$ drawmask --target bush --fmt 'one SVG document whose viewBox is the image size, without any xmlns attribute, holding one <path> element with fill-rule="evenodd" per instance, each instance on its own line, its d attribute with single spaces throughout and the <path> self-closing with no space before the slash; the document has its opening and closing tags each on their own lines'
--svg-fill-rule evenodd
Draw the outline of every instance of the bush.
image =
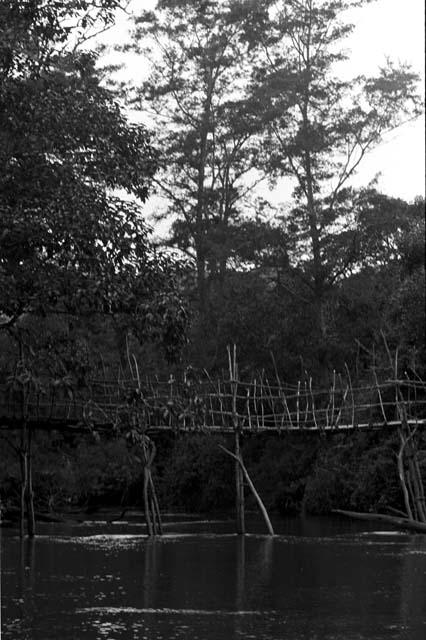
<svg viewBox="0 0 426 640">
<path fill-rule="evenodd" d="M 381 434 L 364 432 L 332 437 L 336 438 L 321 449 L 318 456 L 314 471 L 307 483 L 303 504 L 306 511 L 313 514 L 324 514 L 335 508 L 364 511 L 378 511 L 385 507 L 402 508 L 401 497 L 394 452 L 395 435 L 387 439 Z"/>
<path fill-rule="evenodd" d="M 226 440 L 221 437 L 198 435 L 189 435 L 177 439 L 169 451 L 163 474 L 159 480 L 159 492 L 161 501 L 164 506 L 181 508 L 191 511 L 206 511 L 226 508 L 233 504 L 234 494 L 233 462 L 217 445 L 222 444 L 226 447 Z"/>
<path fill-rule="evenodd" d="M 246 439 L 243 450 L 244 458 L 254 483 L 264 501 L 266 508 L 279 511 L 282 515 L 300 512 L 306 483 L 316 457 L 316 452 L 318 448 L 318 440 L 309 436 L 284 434 L 282 437 L 277 435 L 267 437 L 263 436 L 251 436 Z M 247 502 L 251 505 L 251 497 Z"/>
</svg>

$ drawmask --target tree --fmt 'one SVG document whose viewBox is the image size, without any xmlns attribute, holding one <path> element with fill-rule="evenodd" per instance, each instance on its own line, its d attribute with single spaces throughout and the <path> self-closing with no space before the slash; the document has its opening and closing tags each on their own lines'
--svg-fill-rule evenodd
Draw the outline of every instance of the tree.
<svg viewBox="0 0 426 640">
<path fill-rule="evenodd" d="M 339 76 L 337 66 L 348 58 L 342 47 L 342 41 L 354 28 L 345 22 L 345 10 L 367 3 L 349 0 L 278 0 L 270 3 L 269 20 L 262 35 L 263 59 L 253 78 L 253 96 L 257 98 L 259 111 L 262 115 L 265 127 L 264 143 L 268 150 L 266 169 L 276 176 L 289 176 L 295 180 L 294 198 L 296 202 L 291 218 L 299 243 L 299 260 L 303 267 L 303 276 L 310 289 L 318 320 L 318 339 L 326 341 L 328 332 L 327 297 L 344 273 L 360 259 L 349 239 L 354 228 L 354 191 L 348 188 L 352 177 L 368 151 L 380 143 L 385 133 L 419 114 L 419 98 L 416 92 L 417 77 L 406 65 L 396 66 L 389 61 L 376 77 L 359 76 L 346 81 Z"/>
<path fill-rule="evenodd" d="M 116 0 L 74 1 L 20 0 L 0 3 L 0 325 L 14 339 L 19 351 L 14 363 L 9 363 L 8 382 L 12 393 L 19 397 L 21 408 L 20 444 L 11 443 L 19 457 L 21 474 L 20 514 L 23 535 L 25 506 L 28 516 L 28 534 L 35 535 L 32 475 L 32 430 L 27 423 L 27 399 L 31 390 L 42 391 L 49 385 L 69 391 L 70 382 L 78 383 L 78 373 L 70 364 L 82 368 L 78 358 L 66 358 L 74 344 L 72 325 L 75 317 L 114 317 L 141 340 L 152 339 L 163 344 L 167 357 L 173 357 L 185 339 L 186 313 L 175 283 L 175 266 L 172 260 L 155 252 L 148 238 L 148 230 L 141 217 L 140 205 L 146 198 L 156 167 L 155 155 L 146 130 L 141 126 L 129 124 L 113 94 L 103 86 L 96 68 L 96 55 L 81 46 L 91 37 L 109 26 L 120 3 Z M 128 192 L 126 200 L 117 195 L 118 189 Z"/>
<path fill-rule="evenodd" d="M 175 266 L 168 257 L 155 252 L 149 241 L 147 228 L 141 217 L 140 202 L 145 201 L 156 167 L 155 155 L 146 128 L 128 123 L 111 91 L 103 87 L 96 66 L 96 55 L 80 46 L 95 33 L 109 26 L 120 3 L 110 0 L 99 2 L 22 2 L 1 2 L 0 101 L 0 210 L 0 317 L 1 327 L 18 330 L 20 320 L 30 314 L 44 317 L 50 313 L 79 315 L 98 314 L 131 318 L 133 327 L 140 338 L 153 337 L 162 338 L 169 356 L 182 341 L 185 324 L 185 313 L 174 283 Z M 117 189 L 125 190 L 133 199 L 117 197 Z"/>
<path fill-rule="evenodd" d="M 371 366 L 373 344 L 378 352 L 383 351 L 383 332 L 393 350 L 398 348 L 400 361 L 415 363 L 420 371 L 424 350 L 424 301 L 424 200 L 418 199 L 413 203 L 383 195 L 370 187 L 352 192 L 350 216 L 350 228 L 329 238 L 329 256 L 346 268 L 328 296 L 328 352 L 334 367 L 343 366 L 344 361 L 357 368 L 365 362 L 367 367 Z M 351 261 L 346 260 L 349 246 L 352 252 Z"/>
<path fill-rule="evenodd" d="M 159 131 L 160 166 L 163 170 L 156 179 L 161 192 L 169 201 L 167 215 L 175 218 L 172 228 L 172 243 L 195 258 L 199 308 L 203 314 L 206 309 L 206 289 L 208 276 L 223 283 L 230 252 L 229 230 L 238 220 L 243 197 L 257 180 L 248 174 L 257 164 L 258 146 L 256 142 L 257 118 L 245 90 L 248 69 L 255 52 L 255 33 L 265 19 L 264 2 L 202 0 L 198 2 L 162 0 L 154 12 L 144 12 L 137 18 L 133 49 L 151 60 L 151 75 L 133 97 L 133 104 L 153 117 Z"/>
</svg>

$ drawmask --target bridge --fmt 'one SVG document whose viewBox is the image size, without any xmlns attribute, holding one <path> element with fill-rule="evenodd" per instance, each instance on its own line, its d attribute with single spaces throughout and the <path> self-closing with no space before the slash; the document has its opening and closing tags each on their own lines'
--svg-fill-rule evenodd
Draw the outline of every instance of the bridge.
<svg viewBox="0 0 426 640">
<path fill-rule="evenodd" d="M 161 517 L 151 471 L 156 449 L 153 438 L 157 432 L 191 433 L 233 433 L 234 451 L 219 445 L 235 462 L 237 533 L 245 533 L 244 502 L 245 486 L 250 489 L 265 520 L 268 533 L 274 535 L 269 516 L 244 464 L 240 444 L 241 434 L 274 433 L 338 433 L 367 429 L 392 430 L 397 433 L 400 445 L 397 457 L 398 472 L 407 516 L 398 523 L 422 531 L 426 531 L 426 504 L 423 478 L 417 454 L 419 438 L 426 424 L 426 384 L 420 379 L 398 378 L 396 374 L 379 379 L 377 371 L 372 368 L 369 381 L 354 385 L 347 367 L 344 375 L 333 372 L 328 388 L 316 389 L 309 374 L 295 384 L 286 384 L 279 379 L 269 380 L 265 373 L 245 380 L 239 377 L 235 353 L 233 359 L 229 350 L 229 372 L 218 378 L 188 368 L 179 379 L 172 374 L 166 380 L 141 378 L 136 362 L 129 377 L 91 379 L 80 385 L 70 378 L 43 380 L 15 374 L 0 385 L 0 435 L 7 439 L 9 432 L 17 432 L 19 437 L 11 444 L 19 457 L 21 470 L 21 536 L 24 530 L 25 512 L 27 516 L 29 535 L 34 535 L 35 525 L 32 485 L 32 434 L 39 429 L 126 435 L 139 451 L 143 467 L 145 517 L 149 536 L 162 532 Z"/>
<path fill-rule="evenodd" d="M 81 431 L 91 429 L 103 431 L 136 428 L 144 432 L 167 431 L 233 432 L 237 430 L 245 433 L 278 432 L 346 431 L 356 429 L 390 429 L 400 426 L 402 422 L 421 427 L 426 426 L 426 384 L 420 380 L 388 379 L 381 382 L 374 380 L 367 384 L 353 386 L 350 377 L 334 374 L 328 388 L 314 389 L 311 378 L 306 378 L 294 385 L 271 381 L 264 375 L 244 381 L 233 377 L 216 378 L 186 373 L 180 381 L 171 375 L 167 380 L 145 379 L 90 380 L 82 387 L 66 379 L 43 383 L 12 378 L 0 386 L 0 430 L 20 429 L 23 423 L 35 429 L 55 429 Z"/>
</svg>

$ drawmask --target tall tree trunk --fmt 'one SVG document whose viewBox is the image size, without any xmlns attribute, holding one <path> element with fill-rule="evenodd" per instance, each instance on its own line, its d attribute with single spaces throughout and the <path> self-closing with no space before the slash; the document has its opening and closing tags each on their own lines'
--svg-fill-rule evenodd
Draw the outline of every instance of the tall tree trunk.
<svg viewBox="0 0 426 640">
<path fill-rule="evenodd" d="M 311 28 L 312 6 L 308 6 L 309 22 L 305 43 L 303 42 L 305 57 L 305 67 L 306 83 L 304 97 L 301 107 L 303 134 L 305 148 L 303 157 L 305 176 L 305 184 L 300 185 L 305 192 L 306 198 L 310 241 L 311 239 L 314 276 L 314 295 L 318 327 L 322 338 L 326 338 L 327 332 L 324 303 L 324 279 L 318 215 L 315 200 L 315 182 L 313 173 L 311 149 L 309 145 L 311 137 L 311 131 L 309 111 L 311 95 Z"/>
<path fill-rule="evenodd" d="M 203 243 L 200 239 L 195 243 L 196 251 L 196 268 L 197 282 L 198 302 L 198 306 L 201 316 L 204 316 L 206 309 L 207 302 L 206 289 L 206 261 L 204 253 L 204 249 L 202 247 Z M 201 228 L 199 234 L 204 233 Z"/>
<path fill-rule="evenodd" d="M 327 334 L 327 327 L 325 315 L 324 287 L 323 268 L 321 255 L 319 229 L 318 228 L 318 219 L 315 202 L 313 186 L 313 180 L 310 154 L 307 150 L 305 157 L 307 203 L 309 226 L 312 251 L 314 275 L 314 295 L 318 326 L 322 339 L 326 338 Z"/>
<path fill-rule="evenodd" d="M 200 140 L 197 183 L 196 224 L 195 241 L 197 272 L 197 282 L 200 314 L 204 315 L 206 308 L 206 289 L 205 285 L 206 273 L 206 235 L 205 204 L 205 180 L 207 153 L 208 136 L 210 128 L 211 112 L 214 84 L 212 69 L 206 70 L 206 97 L 200 125 Z"/>
</svg>

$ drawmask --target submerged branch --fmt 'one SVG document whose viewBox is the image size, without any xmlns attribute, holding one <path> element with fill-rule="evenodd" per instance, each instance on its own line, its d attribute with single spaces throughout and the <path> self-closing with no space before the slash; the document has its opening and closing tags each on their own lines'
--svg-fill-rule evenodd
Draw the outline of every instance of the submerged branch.
<svg viewBox="0 0 426 640">
<path fill-rule="evenodd" d="M 333 509 L 331 513 L 369 521 L 382 521 L 394 525 L 395 527 L 412 530 L 422 533 L 426 533 L 426 524 L 412 519 L 376 513 L 367 513 L 350 511 L 337 509 Z"/>
</svg>

